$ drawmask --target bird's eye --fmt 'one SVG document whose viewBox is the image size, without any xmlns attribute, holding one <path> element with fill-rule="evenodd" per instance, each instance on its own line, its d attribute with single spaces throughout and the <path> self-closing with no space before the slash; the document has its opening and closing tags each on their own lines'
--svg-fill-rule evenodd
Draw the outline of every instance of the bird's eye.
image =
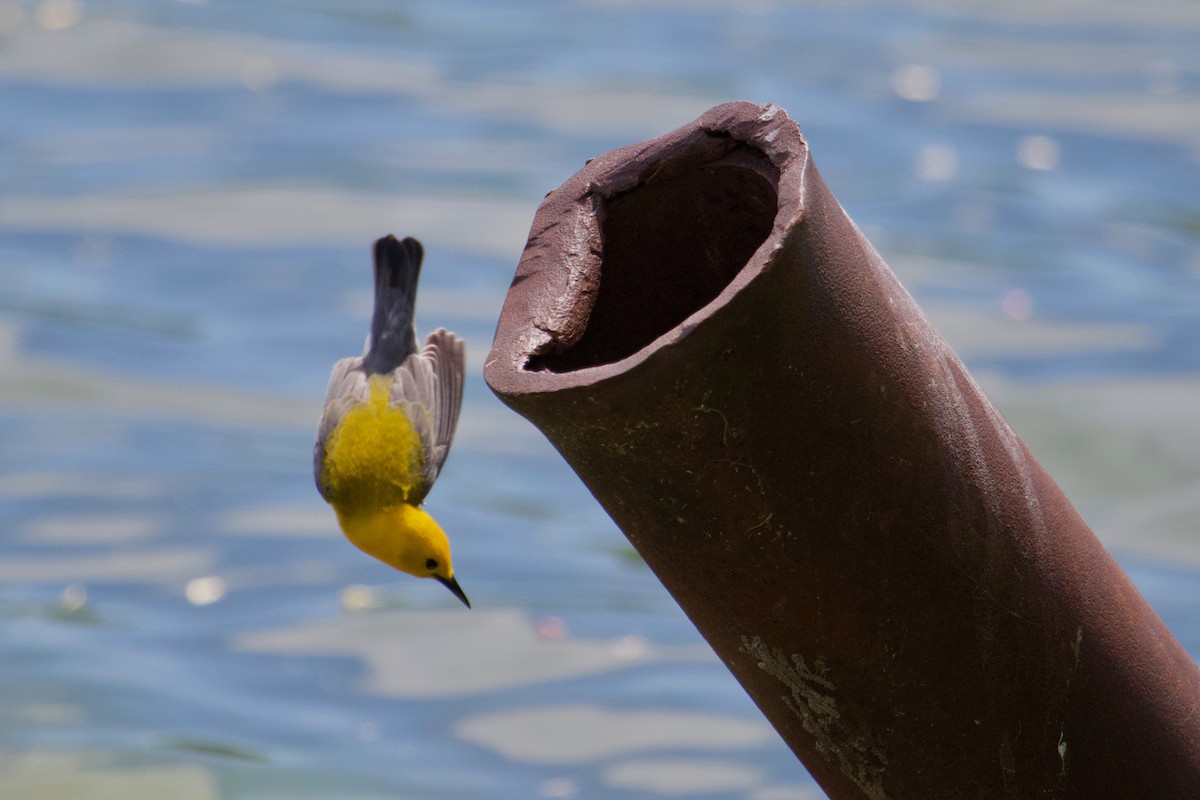
<svg viewBox="0 0 1200 800">
<path fill-rule="evenodd" d="M 432 571 L 438 569 L 439 563 L 436 559 L 430 558 L 425 561 L 426 568 Z"/>
</svg>

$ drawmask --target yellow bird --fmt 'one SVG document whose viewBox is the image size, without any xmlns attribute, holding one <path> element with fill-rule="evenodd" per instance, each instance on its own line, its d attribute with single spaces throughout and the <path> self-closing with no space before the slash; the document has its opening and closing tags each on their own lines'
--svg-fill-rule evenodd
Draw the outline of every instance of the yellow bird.
<svg viewBox="0 0 1200 800">
<path fill-rule="evenodd" d="M 314 448 L 314 474 L 318 490 L 334 509 L 343 532 L 360 550 L 407 574 L 437 579 L 470 608 L 470 604 L 454 575 L 448 537 L 432 516 L 420 507 L 440 471 L 451 444 L 461 408 L 465 368 L 463 339 L 442 328 L 430 334 L 418 352 L 414 321 L 415 295 L 424 250 L 416 239 L 386 236 L 374 244 L 375 300 L 373 317 L 363 356 L 340 359 L 333 368 Z"/>
</svg>

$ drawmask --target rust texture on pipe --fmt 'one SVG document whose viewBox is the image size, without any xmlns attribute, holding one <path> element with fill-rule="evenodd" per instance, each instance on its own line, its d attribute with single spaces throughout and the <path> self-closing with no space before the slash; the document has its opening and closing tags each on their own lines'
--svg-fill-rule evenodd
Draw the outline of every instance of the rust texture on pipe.
<svg viewBox="0 0 1200 800">
<path fill-rule="evenodd" d="M 778 107 L 731 102 L 664 136 L 601 155 L 547 197 L 539 209 L 501 316 L 484 377 L 503 401 L 535 424 L 564 456 L 831 798 L 1183 798 L 1200 793 L 1200 672 L 995 408 L 822 182 L 797 125 Z"/>
</svg>

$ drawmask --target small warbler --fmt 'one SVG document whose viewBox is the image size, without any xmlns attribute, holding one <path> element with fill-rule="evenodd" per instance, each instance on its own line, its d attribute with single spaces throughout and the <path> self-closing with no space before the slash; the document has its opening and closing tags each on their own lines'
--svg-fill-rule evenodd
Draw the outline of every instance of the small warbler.
<svg viewBox="0 0 1200 800">
<path fill-rule="evenodd" d="M 413 237 L 399 241 L 389 234 L 374 244 L 375 284 L 374 312 L 363 356 L 340 359 L 333 368 L 314 448 L 314 474 L 318 490 L 334 509 L 343 532 L 354 545 L 384 563 L 408 574 L 437 579 L 469 607 L 469 601 L 455 578 L 447 534 L 421 506 L 438 475 L 449 450 L 461 409 L 465 368 L 463 339 L 442 328 L 430 334 L 418 352 L 414 320 L 416 290 L 424 250 Z"/>
</svg>

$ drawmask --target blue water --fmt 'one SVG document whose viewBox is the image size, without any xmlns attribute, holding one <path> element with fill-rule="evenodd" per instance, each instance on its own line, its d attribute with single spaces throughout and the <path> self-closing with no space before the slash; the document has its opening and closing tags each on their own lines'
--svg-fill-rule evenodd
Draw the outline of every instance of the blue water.
<svg viewBox="0 0 1200 800">
<path fill-rule="evenodd" d="M 900 4 L 533 2 L 93 2 L 0 0 L 0 684 L 0 798 L 602 798 L 698 796 L 744 800 L 798 800 L 823 796 L 551 447 L 489 394 L 479 370 L 537 202 L 594 154 L 669 130 L 729 98 L 779 103 L 800 123 L 826 181 L 1195 657 L 1200 644 L 1200 218 L 1200 9 L 1186 0 L 1099 5 L 1084 18 L 1055 0 L 969 7 L 929 0 Z M 369 243 L 386 232 L 420 237 L 428 249 L 418 324 L 451 327 L 467 339 L 471 370 L 460 438 L 428 504 L 454 539 L 457 572 L 476 609 L 468 613 L 436 584 L 406 579 L 362 556 L 341 537 L 310 481 L 311 439 L 332 361 L 360 350 L 370 299 Z"/>
</svg>

